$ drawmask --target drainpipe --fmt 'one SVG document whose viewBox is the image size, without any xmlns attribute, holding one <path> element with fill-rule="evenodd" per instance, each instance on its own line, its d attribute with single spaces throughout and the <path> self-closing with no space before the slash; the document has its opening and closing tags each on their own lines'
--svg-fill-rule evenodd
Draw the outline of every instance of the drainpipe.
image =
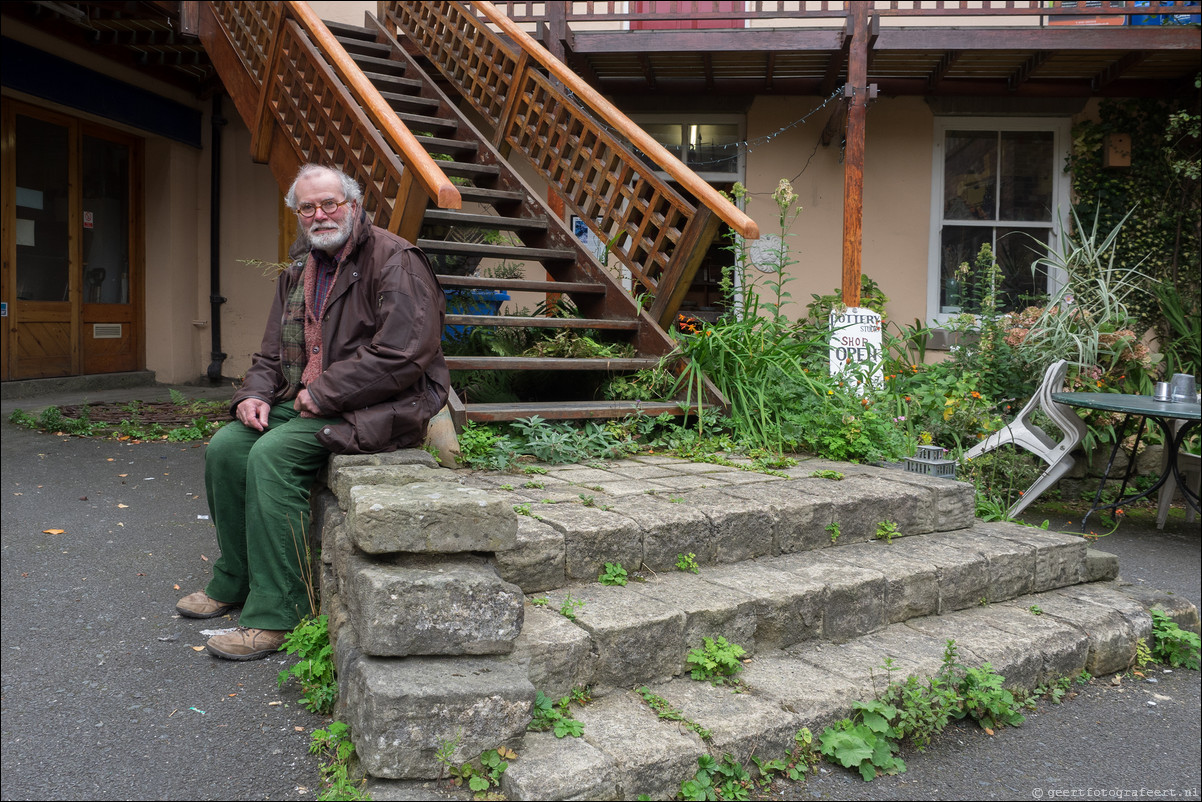
<svg viewBox="0 0 1202 802">
<path fill-rule="evenodd" d="M 220 177 L 222 130 L 227 121 L 222 114 L 221 94 L 216 94 L 213 99 L 211 118 L 210 232 L 210 276 L 211 362 L 207 370 L 207 378 L 214 385 L 222 381 L 222 365 L 227 356 L 221 349 L 221 307 L 227 300 L 220 295 L 220 202 L 221 186 Z"/>
</svg>

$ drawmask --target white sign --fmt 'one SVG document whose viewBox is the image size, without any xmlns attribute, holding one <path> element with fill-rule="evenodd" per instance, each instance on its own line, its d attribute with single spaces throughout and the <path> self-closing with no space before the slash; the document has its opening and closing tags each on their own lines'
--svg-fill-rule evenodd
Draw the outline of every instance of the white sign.
<svg viewBox="0 0 1202 802">
<path fill-rule="evenodd" d="M 830 372 L 833 377 L 848 373 L 858 377 L 871 374 L 873 383 L 880 386 L 883 380 L 880 368 L 882 351 L 882 316 L 870 309 L 857 307 L 849 307 L 841 309 L 833 309 L 830 314 Z"/>
</svg>

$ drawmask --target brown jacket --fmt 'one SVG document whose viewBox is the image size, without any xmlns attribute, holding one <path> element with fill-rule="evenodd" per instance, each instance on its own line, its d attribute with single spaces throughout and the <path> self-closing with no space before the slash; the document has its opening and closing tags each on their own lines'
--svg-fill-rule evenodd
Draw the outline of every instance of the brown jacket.
<svg viewBox="0 0 1202 802">
<path fill-rule="evenodd" d="M 442 408 L 448 396 L 449 374 L 441 349 L 446 299 L 424 253 L 405 240 L 375 226 L 365 226 L 355 247 L 342 264 L 336 284 L 330 290 L 322 323 L 323 374 L 307 388 L 324 417 L 342 417 L 342 422 L 323 428 L 316 437 L 334 453 L 375 453 L 422 445 L 428 421 Z M 281 328 L 290 290 L 302 279 L 303 261 L 285 270 L 277 281 L 277 291 L 260 348 L 231 404 L 232 410 L 245 398 L 259 398 L 273 405 L 286 401 L 287 384 L 281 370 Z"/>
</svg>

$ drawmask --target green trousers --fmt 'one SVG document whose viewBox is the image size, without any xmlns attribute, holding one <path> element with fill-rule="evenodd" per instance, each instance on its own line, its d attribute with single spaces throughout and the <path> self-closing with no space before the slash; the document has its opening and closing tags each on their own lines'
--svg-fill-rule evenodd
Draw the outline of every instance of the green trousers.
<svg viewBox="0 0 1202 802">
<path fill-rule="evenodd" d="M 315 611 L 316 596 L 311 606 L 309 572 L 306 550 L 311 485 L 331 454 L 313 435 L 331 419 L 302 417 L 289 404 L 272 407 L 266 431 L 258 432 L 235 421 L 216 431 L 205 452 L 205 480 L 208 502 L 221 553 L 205 593 L 215 600 L 242 605 L 241 626 L 273 630 L 290 630 Z"/>
</svg>

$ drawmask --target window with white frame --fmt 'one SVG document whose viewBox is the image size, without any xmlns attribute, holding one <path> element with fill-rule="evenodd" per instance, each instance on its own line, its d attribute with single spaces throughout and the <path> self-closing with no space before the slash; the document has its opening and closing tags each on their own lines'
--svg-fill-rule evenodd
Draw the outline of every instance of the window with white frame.
<svg viewBox="0 0 1202 802">
<path fill-rule="evenodd" d="M 1042 244 L 1053 244 L 1058 219 L 1068 207 L 1069 181 L 1062 168 L 1068 153 L 1070 124 L 1067 119 L 1027 118 L 957 118 L 936 119 L 928 305 L 936 322 L 961 312 L 973 312 L 986 290 L 983 276 L 972 269 L 982 244 L 989 244 L 1000 269 L 996 290 L 1003 309 L 1021 308 L 1048 294 L 1057 278 L 1034 266 L 1035 260 L 1046 253 Z M 966 272 L 960 267 L 966 263 L 971 268 Z"/>
</svg>

